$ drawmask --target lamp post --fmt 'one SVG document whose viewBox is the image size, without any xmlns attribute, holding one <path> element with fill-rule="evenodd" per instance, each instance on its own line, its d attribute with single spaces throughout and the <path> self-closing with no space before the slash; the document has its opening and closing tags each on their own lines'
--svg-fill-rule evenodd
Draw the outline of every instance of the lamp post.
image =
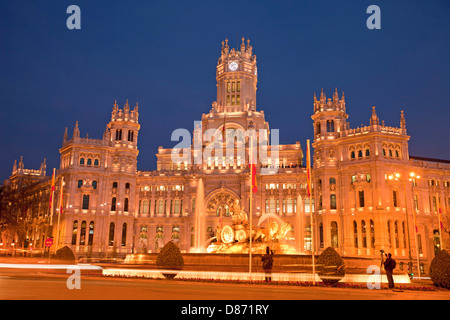
<svg viewBox="0 0 450 320">
<path fill-rule="evenodd" d="M 417 262 L 418 268 L 419 279 L 421 278 L 421 274 L 419 258 L 419 254 L 418 239 L 417 234 L 418 230 L 417 227 L 417 223 L 415 214 L 416 212 L 414 194 L 414 189 L 413 189 L 416 184 L 416 179 L 420 179 L 420 176 L 415 174 L 416 173 L 412 172 L 410 174 L 411 188 L 413 204 L 412 208 L 413 212 L 414 223 L 415 231 L 414 235 L 415 235 L 416 255 Z"/>
<path fill-rule="evenodd" d="M 406 193 L 407 187 L 407 180 L 405 180 L 405 188 L 404 186 L 405 194 L 405 204 L 406 224 L 408 244 L 409 260 L 408 266 L 409 264 L 409 276 L 412 280 L 413 276 L 413 271 L 412 273 L 413 267 L 410 240 L 409 223 L 409 219 L 407 209 L 407 197 Z M 390 175 L 388 177 L 389 180 L 394 180 L 398 181 L 401 176 L 400 173 L 397 173 L 397 172 Z"/>
</svg>

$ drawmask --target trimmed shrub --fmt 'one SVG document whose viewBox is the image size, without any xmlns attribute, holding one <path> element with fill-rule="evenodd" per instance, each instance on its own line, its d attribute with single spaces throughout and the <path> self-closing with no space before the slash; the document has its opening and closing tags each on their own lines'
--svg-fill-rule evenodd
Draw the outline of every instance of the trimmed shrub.
<svg viewBox="0 0 450 320">
<path fill-rule="evenodd" d="M 319 257 L 317 262 L 318 266 L 317 270 L 318 274 L 321 279 L 325 284 L 333 286 L 337 284 L 345 275 L 345 266 L 343 260 L 333 247 L 328 247 L 321 253 Z"/>
<path fill-rule="evenodd" d="M 435 286 L 441 287 L 445 288 L 450 289 L 450 254 L 448 250 L 441 250 L 434 258 L 431 263 L 430 268 L 430 276 L 431 280 Z"/>
<path fill-rule="evenodd" d="M 170 240 L 160 251 L 157 257 L 156 266 L 157 264 L 158 269 L 167 270 L 182 270 L 184 265 L 184 260 L 179 249 L 177 245 L 176 245 Z M 178 274 L 175 272 L 173 273 L 162 273 L 167 279 L 172 279 Z"/>
<path fill-rule="evenodd" d="M 54 256 L 54 259 L 67 261 L 70 262 L 75 262 L 75 256 L 71 249 L 69 247 L 65 246 L 64 247 L 58 250 L 57 251 Z"/>
</svg>

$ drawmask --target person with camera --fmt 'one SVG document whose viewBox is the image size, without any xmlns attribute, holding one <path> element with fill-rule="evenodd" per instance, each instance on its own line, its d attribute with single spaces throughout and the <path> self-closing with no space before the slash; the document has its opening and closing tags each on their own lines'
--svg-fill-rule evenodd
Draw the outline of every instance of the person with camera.
<svg viewBox="0 0 450 320">
<path fill-rule="evenodd" d="M 265 273 L 265 280 L 266 282 L 271 281 L 271 276 L 273 264 L 273 254 L 274 254 L 272 250 L 271 251 L 268 245 L 266 248 L 266 254 L 265 254 L 261 257 L 262 265 L 263 269 Z"/>
<path fill-rule="evenodd" d="M 387 275 L 389 289 L 393 289 L 394 287 L 393 270 L 394 270 L 396 266 L 396 262 L 392 257 L 391 253 L 385 254 L 383 250 L 381 250 L 381 253 L 385 255 L 387 259 L 382 261 L 384 268 L 386 272 L 386 277 Z"/>
</svg>

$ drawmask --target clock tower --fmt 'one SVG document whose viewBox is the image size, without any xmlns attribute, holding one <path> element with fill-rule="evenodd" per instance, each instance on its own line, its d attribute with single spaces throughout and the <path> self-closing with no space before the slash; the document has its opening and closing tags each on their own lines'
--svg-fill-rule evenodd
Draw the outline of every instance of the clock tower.
<svg viewBox="0 0 450 320">
<path fill-rule="evenodd" d="M 256 57 L 252 52 L 252 47 L 248 39 L 246 45 L 243 37 L 240 50 L 232 48 L 230 51 L 227 38 L 222 44 L 222 48 L 221 53 L 216 70 L 217 90 L 217 107 L 219 112 L 240 112 L 255 111 L 256 105 L 257 74 Z"/>
</svg>

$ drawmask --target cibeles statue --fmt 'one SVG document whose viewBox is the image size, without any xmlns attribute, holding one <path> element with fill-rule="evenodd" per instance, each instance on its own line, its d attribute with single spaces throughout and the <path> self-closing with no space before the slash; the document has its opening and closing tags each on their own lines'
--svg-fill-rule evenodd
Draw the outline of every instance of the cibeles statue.
<svg viewBox="0 0 450 320">
<path fill-rule="evenodd" d="M 230 212 L 233 220 L 233 224 L 236 225 L 246 225 L 248 222 L 248 216 L 245 212 L 245 211 L 241 209 L 239 202 L 239 200 L 236 200 L 230 209 Z"/>
</svg>

